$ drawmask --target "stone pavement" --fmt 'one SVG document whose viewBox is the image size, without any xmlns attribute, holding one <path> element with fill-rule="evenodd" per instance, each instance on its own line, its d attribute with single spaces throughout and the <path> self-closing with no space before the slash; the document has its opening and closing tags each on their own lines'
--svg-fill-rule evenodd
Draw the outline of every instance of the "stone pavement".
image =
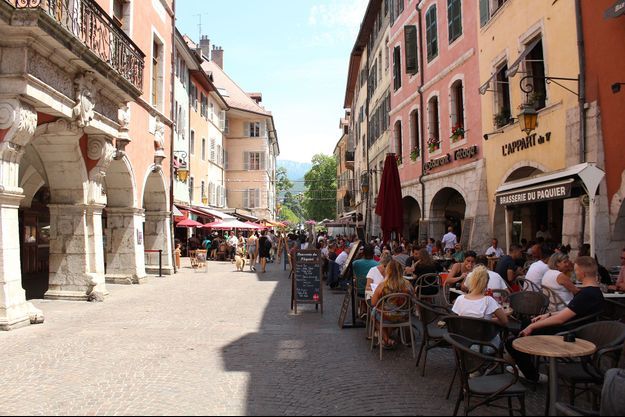
<svg viewBox="0 0 625 417">
<path fill-rule="evenodd" d="M 63 415 L 426 415 L 450 415 L 454 403 L 443 398 L 454 368 L 452 353 L 446 349 L 430 351 L 426 378 L 421 378 L 408 347 L 384 352 L 384 361 L 379 361 L 377 349 L 370 353 L 363 330 L 340 330 L 336 324 L 343 295 L 327 292 L 323 317 L 310 306 L 302 306 L 297 317 L 289 312 L 290 284 L 285 273 L 276 265 L 269 265 L 268 274 L 236 273 L 231 263 L 209 263 L 209 273 L 196 273 L 187 268 L 174 277 L 149 279 L 147 284 L 133 287 L 109 286 L 111 294 L 104 303 L 91 304 L 54 301 L 34 301 L 46 316 L 46 324 L 0 333 L 0 415 L 44 414 Z M 536 393 L 529 390 L 527 403 L 530 415 L 542 415 L 545 391 L 541 386 Z M 476 414 L 507 414 L 502 410 L 481 408 Z"/>
</svg>

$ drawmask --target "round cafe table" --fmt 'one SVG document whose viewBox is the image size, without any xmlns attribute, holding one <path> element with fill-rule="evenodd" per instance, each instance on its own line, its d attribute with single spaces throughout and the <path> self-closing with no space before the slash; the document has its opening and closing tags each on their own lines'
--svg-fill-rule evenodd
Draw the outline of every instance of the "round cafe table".
<svg viewBox="0 0 625 417">
<path fill-rule="evenodd" d="M 557 358 L 574 358 L 592 355 L 596 352 L 596 346 L 592 343 L 578 338 L 575 343 L 565 342 L 563 336 L 529 336 L 516 339 L 513 343 L 513 347 L 517 350 L 527 354 L 549 358 L 549 409 L 548 416 L 556 416 L 555 404 L 557 400 L 558 392 Z"/>
</svg>

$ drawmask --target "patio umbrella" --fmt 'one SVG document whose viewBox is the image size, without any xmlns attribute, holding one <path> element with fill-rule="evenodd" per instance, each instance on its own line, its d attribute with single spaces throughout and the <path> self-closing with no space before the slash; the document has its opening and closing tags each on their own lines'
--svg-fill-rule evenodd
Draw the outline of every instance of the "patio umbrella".
<svg viewBox="0 0 625 417">
<path fill-rule="evenodd" d="M 186 219 L 176 224 L 176 227 L 181 228 L 200 228 L 204 226 L 200 223 L 191 219 Z"/>
<path fill-rule="evenodd" d="M 205 228 L 209 228 L 215 230 L 229 230 L 233 229 L 246 230 L 258 230 L 258 228 L 247 223 L 244 223 L 235 219 L 234 221 L 216 222 L 211 223 L 203 226 Z"/>
<path fill-rule="evenodd" d="M 403 204 L 400 179 L 395 154 L 388 154 L 385 162 L 375 213 L 381 217 L 381 226 L 383 233 L 384 242 L 389 242 L 392 232 L 401 233 L 403 229 Z"/>
</svg>

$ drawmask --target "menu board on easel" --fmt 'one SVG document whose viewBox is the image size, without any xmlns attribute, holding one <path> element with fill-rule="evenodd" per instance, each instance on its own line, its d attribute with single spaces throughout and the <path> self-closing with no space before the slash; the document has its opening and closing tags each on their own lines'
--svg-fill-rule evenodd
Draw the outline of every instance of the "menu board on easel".
<svg viewBox="0 0 625 417">
<path fill-rule="evenodd" d="M 361 241 L 356 241 L 351 244 L 350 248 L 350 252 L 347 259 L 345 263 L 344 263 L 342 275 L 342 280 L 345 280 L 347 276 L 351 273 L 351 266 L 357 255 L 362 243 Z"/>
<path fill-rule="evenodd" d="M 321 307 L 321 313 L 323 314 L 322 265 L 322 258 L 320 250 L 301 250 L 296 252 L 294 261 L 295 263 L 294 272 L 292 280 L 292 298 L 295 315 L 297 311 L 298 304 L 314 304 L 317 308 Z"/>
</svg>

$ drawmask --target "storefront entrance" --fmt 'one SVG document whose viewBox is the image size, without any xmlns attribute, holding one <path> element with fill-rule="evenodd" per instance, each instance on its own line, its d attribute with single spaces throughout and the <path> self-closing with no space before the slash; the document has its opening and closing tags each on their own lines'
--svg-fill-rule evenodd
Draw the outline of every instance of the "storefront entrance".
<svg viewBox="0 0 625 417">
<path fill-rule="evenodd" d="M 452 188 L 444 188 L 436 194 L 432 201 L 430 218 L 431 228 L 431 232 L 430 237 L 440 240 L 450 226 L 461 242 L 467 205 L 462 195 L 456 190 Z"/>
<path fill-rule="evenodd" d="M 27 300 L 34 299 L 42 299 L 48 289 L 49 273 L 50 233 L 50 212 L 47 205 L 50 199 L 50 192 L 48 188 L 43 188 L 33 197 L 31 207 L 19 210 L 21 260 L 22 276 L 22 287 L 25 291 Z"/>
</svg>

